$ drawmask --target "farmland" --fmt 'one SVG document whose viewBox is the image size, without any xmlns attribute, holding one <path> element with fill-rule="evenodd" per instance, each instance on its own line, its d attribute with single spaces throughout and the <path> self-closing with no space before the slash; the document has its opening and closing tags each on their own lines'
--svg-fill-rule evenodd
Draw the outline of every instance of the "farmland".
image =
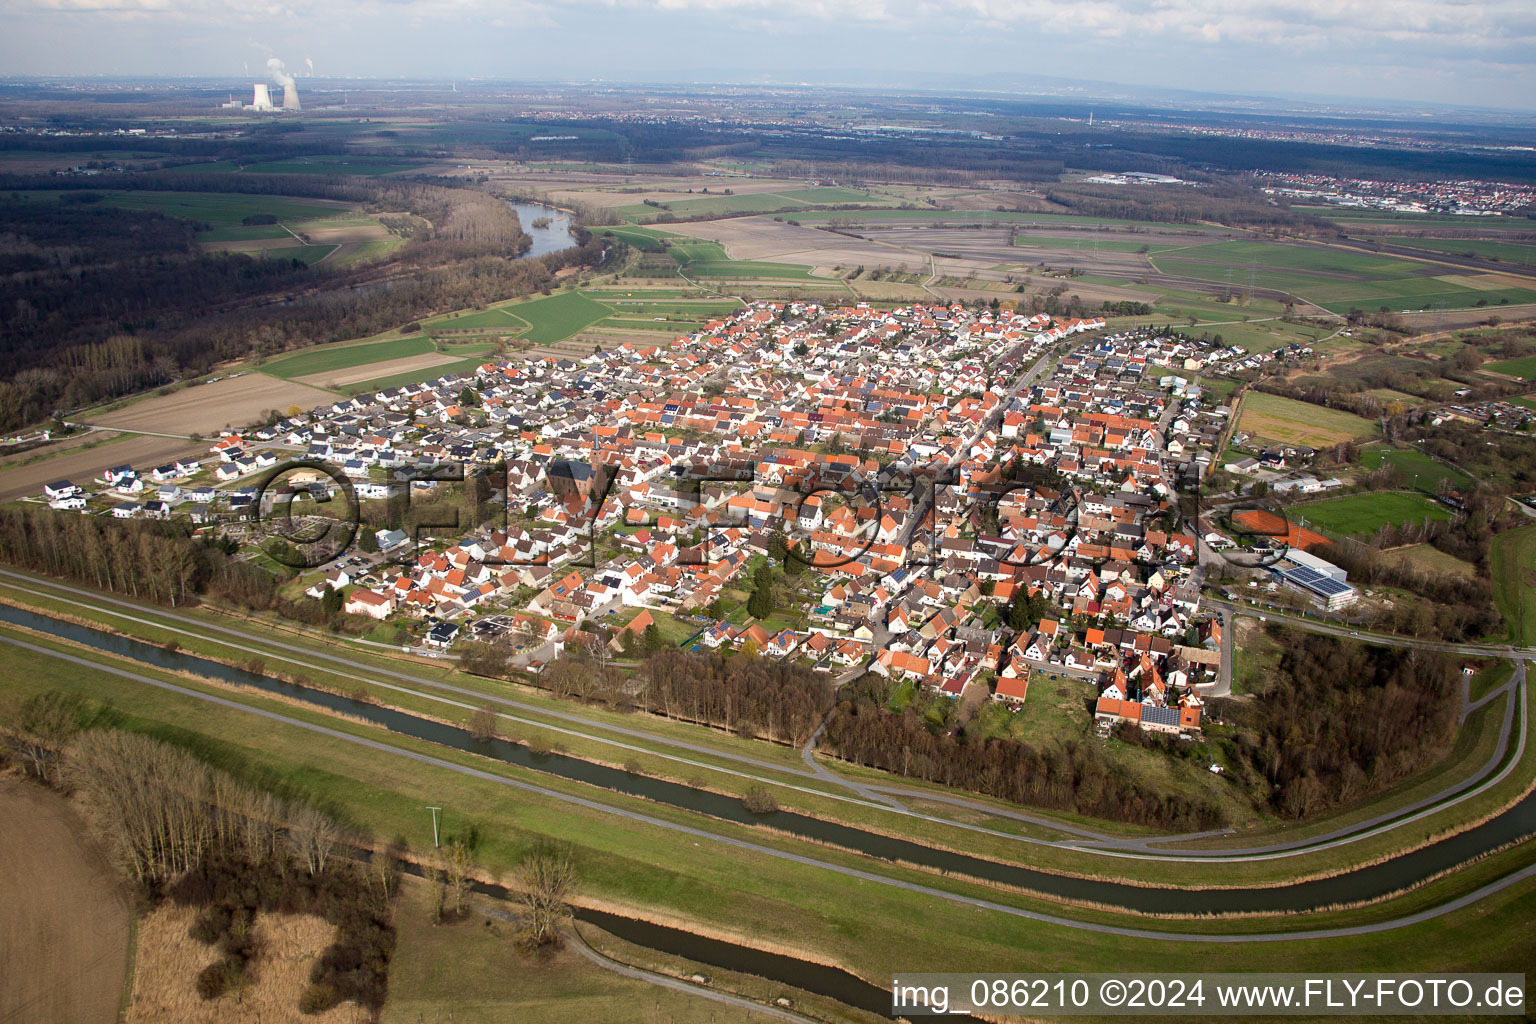
<svg viewBox="0 0 1536 1024">
<path fill-rule="evenodd" d="M 117 208 L 157 212 L 193 222 L 201 228 L 194 238 L 207 251 L 243 252 L 265 258 L 298 259 L 310 265 L 332 257 L 351 260 L 370 253 L 383 254 L 400 241 L 371 216 L 359 214 L 354 204 L 332 200 L 237 193 L 134 191 L 106 191 L 98 202 Z M 243 220 L 264 214 L 277 218 L 276 224 L 246 225 Z M 20 193 L 38 202 L 57 201 L 59 193 Z"/>
<path fill-rule="evenodd" d="M 1369 535 L 1384 525 L 1399 525 L 1419 522 L 1424 519 L 1445 521 L 1451 517 L 1450 509 L 1423 496 L 1392 491 L 1347 496 L 1288 508 L 1285 514 L 1293 519 L 1338 535 L 1354 536 Z"/>
<path fill-rule="evenodd" d="M 123 464 L 153 468 L 180 457 L 201 456 L 208 446 L 176 437 L 149 435 L 127 435 L 99 432 L 111 439 L 102 443 L 74 447 L 38 461 L 4 468 L 0 476 L 0 502 L 41 493 L 44 484 L 64 478 L 80 484 L 96 478 L 108 467 Z"/>
<path fill-rule="evenodd" d="M 580 292 L 572 291 L 523 303 L 507 308 L 507 312 L 529 325 L 527 331 L 521 335 L 522 339 L 537 345 L 551 344 L 569 337 L 612 314 L 612 308 Z"/>
<path fill-rule="evenodd" d="M 1528 380 L 1536 380 L 1536 355 L 1505 360 L 1484 364 L 1483 369 Z"/>
<path fill-rule="evenodd" d="M 335 400 L 331 393 L 305 384 L 260 374 L 244 374 L 210 383 L 194 385 L 133 402 L 121 408 L 88 413 L 79 417 L 80 421 L 102 426 L 161 433 L 210 435 L 227 428 L 238 429 L 257 421 L 270 409 L 281 410 L 293 405 L 306 409 Z"/>
<path fill-rule="evenodd" d="M 264 373 L 285 379 L 310 378 L 342 370 L 425 354 L 433 351 L 432 341 L 422 334 L 365 343 L 320 346 L 270 360 L 261 367 Z"/>
<path fill-rule="evenodd" d="M 0 963 L 5 965 L 6 983 L 0 986 L 0 1021 L 73 1021 L 82 1024 L 110 1024 L 117 1020 L 122 987 L 129 964 L 130 915 L 106 858 L 90 842 L 85 824 L 64 798 L 11 775 L 0 777 L 0 813 L 7 822 L 27 824 L 0 830 L 0 862 L 7 866 L 0 880 Z"/>
<path fill-rule="evenodd" d="M 1158 271 L 1218 284 L 1244 285 L 1290 293 L 1338 314 L 1354 308 L 1425 309 L 1439 307 L 1449 308 L 1536 300 L 1536 281 L 1471 272 L 1466 269 L 1324 246 L 1247 241 L 1227 241 L 1150 255 L 1147 259 Z"/>
<path fill-rule="evenodd" d="M 1238 429 L 1265 440 L 1323 447 L 1357 438 L 1374 436 L 1379 428 L 1373 422 L 1352 414 L 1261 392 L 1250 392 L 1242 399 L 1242 411 Z"/>
<path fill-rule="evenodd" d="M 1524 244 L 1479 238 L 1475 239 L 1424 238 L 1393 236 L 1372 236 L 1372 241 L 1440 253 L 1471 256 L 1528 266 L 1536 266 L 1536 245 Z"/>
</svg>

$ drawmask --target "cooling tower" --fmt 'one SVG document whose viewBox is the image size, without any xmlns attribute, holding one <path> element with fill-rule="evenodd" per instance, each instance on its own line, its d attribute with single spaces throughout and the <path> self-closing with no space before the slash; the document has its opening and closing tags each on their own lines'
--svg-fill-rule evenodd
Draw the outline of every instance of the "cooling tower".
<svg viewBox="0 0 1536 1024">
<path fill-rule="evenodd" d="M 284 92 L 282 105 L 282 109 L 289 111 L 299 111 L 301 107 L 297 91 L 296 84 L 290 80 L 290 82 L 284 86 Z"/>
<path fill-rule="evenodd" d="M 252 107 L 257 110 L 269 110 L 273 109 L 269 93 L 268 85 L 264 83 L 256 83 L 254 87 Z"/>
</svg>

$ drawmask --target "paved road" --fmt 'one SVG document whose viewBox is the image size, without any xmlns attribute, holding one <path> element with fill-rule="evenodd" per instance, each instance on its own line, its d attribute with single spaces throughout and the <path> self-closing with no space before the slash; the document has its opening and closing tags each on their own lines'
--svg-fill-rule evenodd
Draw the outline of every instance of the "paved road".
<svg viewBox="0 0 1536 1024">
<path fill-rule="evenodd" d="M 1516 872 L 1457 899 L 1403 918 L 1348 927 L 1299 932 L 1236 934 L 1180 933 L 1088 922 L 1007 905 L 800 854 L 676 822 L 467 766 L 257 707 L 9 637 L 0 637 L 0 641 L 92 671 L 111 674 L 196 700 L 307 731 L 333 741 L 359 746 L 384 754 L 647 826 L 685 835 L 695 839 L 809 867 L 866 882 L 937 898 L 953 903 L 1071 929 L 1152 941 L 1165 945 L 1172 943 L 1229 944 L 1253 942 L 1289 942 L 1380 933 L 1439 917 L 1536 876 L 1536 865 Z"/>
<path fill-rule="evenodd" d="M 608 724 L 475 690 L 350 661 L 343 657 L 268 640 L 259 648 L 211 636 L 209 631 L 250 639 L 240 631 L 203 622 L 166 609 L 154 609 L 161 621 L 139 618 L 103 605 L 143 612 L 142 605 L 0 569 L 0 576 L 92 599 L 78 602 L 52 594 L 38 595 L 216 643 L 226 647 L 466 709 L 476 709 L 488 701 L 546 716 L 541 721 L 500 712 L 502 718 L 597 742 L 828 799 L 882 809 L 924 821 L 1032 845 L 1073 848 L 1105 856 L 1162 860 L 1182 860 L 1190 851 L 1175 856 L 1156 847 L 1168 843 L 1185 843 L 1213 834 L 1206 833 L 1126 839 L 987 803 L 899 785 L 854 782 L 813 764 L 811 769 L 817 778 L 852 790 L 853 796 L 829 792 L 720 765 L 723 761 L 783 774 L 791 768 Z M 1298 842 L 1268 844 L 1245 849 L 1204 851 L 1202 857 L 1233 861 L 1293 856 L 1346 844 L 1364 836 L 1344 837 L 1364 829 L 1374 835 L 1424 816 L 1421 808 L 1433 802 L 1435 812 L 1453 806 L 1482 790 L 1465 791 L 1487 774 L 1506 751 L 1512 705 L 1495 754 L 1481 773 L 1454 784 L 1416 804 L 1326 836 Z M 1029 823 L 1081 838 L 1061 841 L 1020 835 L 908 809 L 890 797 L 923 800 L 982 811 L 986 814 Z M 583 727 L 648 741 L 653 747 L 636 746 L 611 737 L 548 723 L 549 717 Z M 469 698 L 466 702 L 380 679 L 387 677 Z M 716 758 L 715 764 L 656 750 L 654 744 Z M 1525 718 L 1519 717 L 1522 752 L 1525 740 Z M 1523 670 L 1506 687 L 1524 684 Z M 277 649 L 304 657 L 273 654 Z M 331 663 L 319 666 L 311 658 Z M 167 626 L 166 619 L 182 625 Z"/>
<path fill-rule="evenodd" d="M 1522 661 L 1536 658 L 1536 648 L 1518 647 L 1508 644 L 1455 643 L 1385 634 L 1328 623 L 1264 607 L 1246 607 L 1224 600 L 1208 598 L 1207 603 L 1214 607 L 1244 615 L 1263 616 L 1310 632 L 1388 646 L 1412 648 L 1471 657 L 1508 659 Z"/>
</svg>

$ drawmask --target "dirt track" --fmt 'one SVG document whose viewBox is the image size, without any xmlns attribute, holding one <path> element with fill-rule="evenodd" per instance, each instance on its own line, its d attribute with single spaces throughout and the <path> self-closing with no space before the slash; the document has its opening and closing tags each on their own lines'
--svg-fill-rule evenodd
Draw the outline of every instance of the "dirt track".
<svg viewBox="0 0 1536 1024">
<path fill-rule="evenodd" d="M 0 985 L 0 1022 L 115 1023 L 127 970 L 130 934 L 130 911 L 111 867 L 87 837 L 85 825 L 63 797 L 14 777 L 0 778 L 0 837 L 0 950 L 4 981 Z"/>
</svg>

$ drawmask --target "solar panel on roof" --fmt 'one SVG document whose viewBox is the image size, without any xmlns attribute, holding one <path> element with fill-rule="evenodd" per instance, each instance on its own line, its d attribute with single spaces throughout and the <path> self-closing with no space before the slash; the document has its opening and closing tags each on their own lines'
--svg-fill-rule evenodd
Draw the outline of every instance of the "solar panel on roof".
<svg viewBox="0 0 1536 1024">
<path fill-rule="evenodd" d="M 1142 720 L 1148 723 L 1164 725 L 1178 725 L 1180 721 L 1180 715 L 1177 708 L 1165 707 L 1144 707 L 1142 711 Z"/>
</svg>

